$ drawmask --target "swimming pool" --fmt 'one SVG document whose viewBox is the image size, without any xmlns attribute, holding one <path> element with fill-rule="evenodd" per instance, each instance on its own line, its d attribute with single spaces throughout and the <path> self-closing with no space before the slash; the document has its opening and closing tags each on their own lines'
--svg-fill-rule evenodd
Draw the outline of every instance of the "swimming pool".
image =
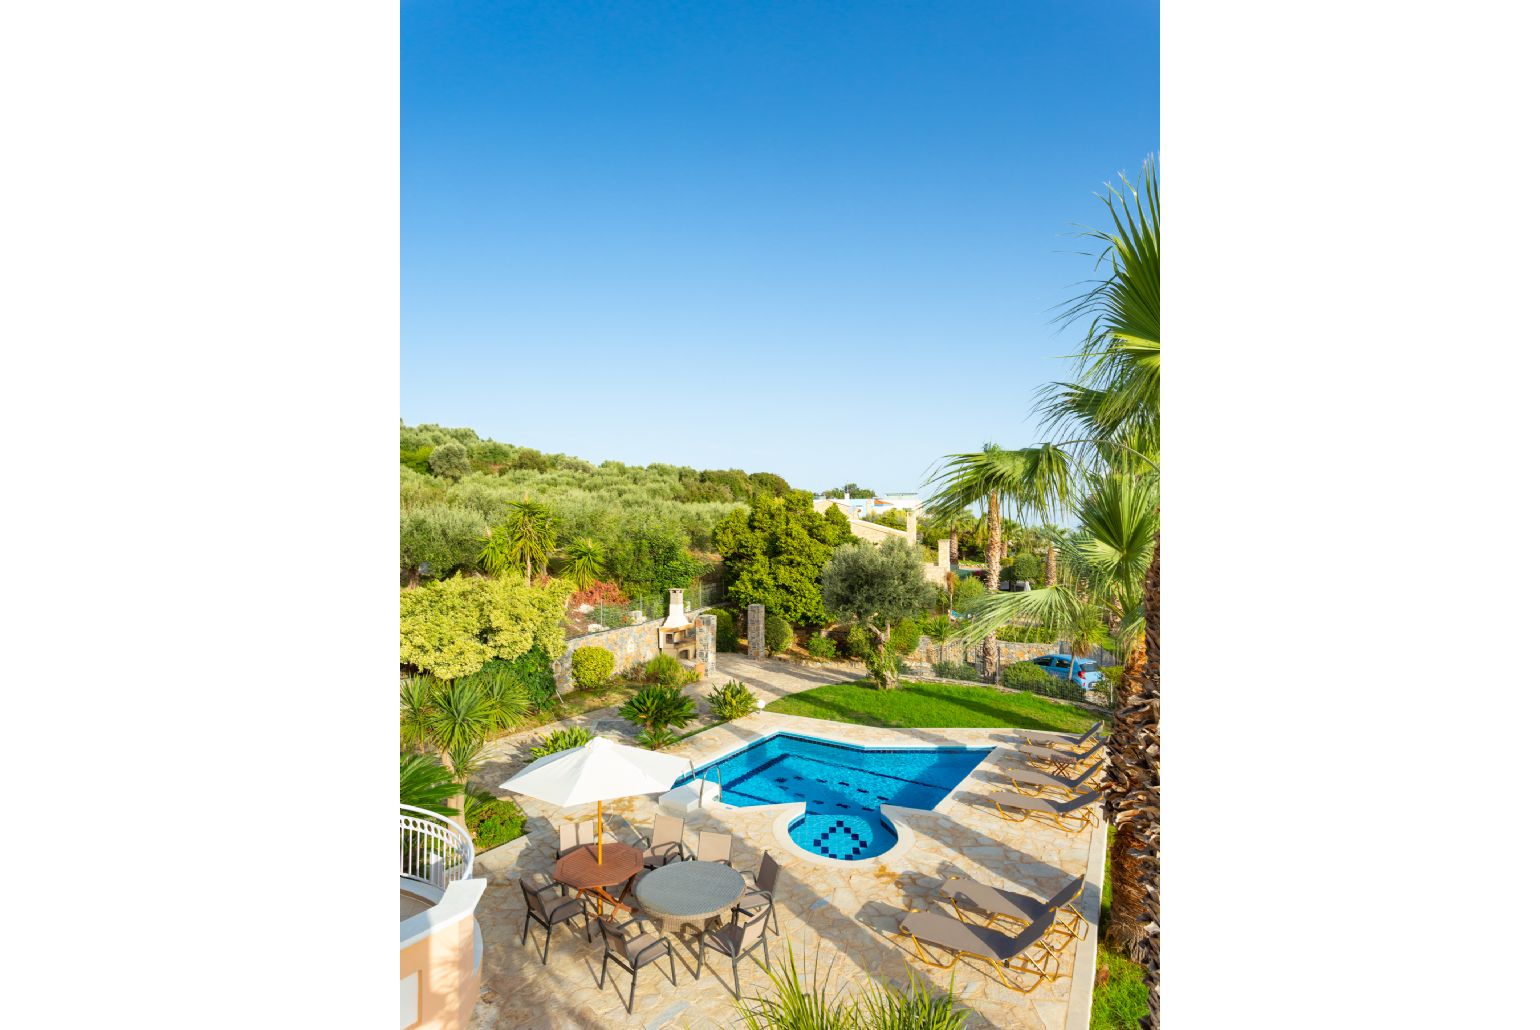
<svg viewBox="0 0 1540 1030">
<path fill-rule="evenodd" d="M 897 841 L 896 831 L 879 809 L 883 803 L 928 810 L 941 800 L 989 754 L 990 748 L 941 747 L 929 748 L 866 748 L 782 732 L 759 740 L 678 779 L 676 786 L 703 779 L 722 784 L 721 801 L 740 807 L 806 801 L 806 813 L 789 825 L 793 842 L 813 854 L 841 860 L 869 859 L 885 852 Z"/>
</svg>

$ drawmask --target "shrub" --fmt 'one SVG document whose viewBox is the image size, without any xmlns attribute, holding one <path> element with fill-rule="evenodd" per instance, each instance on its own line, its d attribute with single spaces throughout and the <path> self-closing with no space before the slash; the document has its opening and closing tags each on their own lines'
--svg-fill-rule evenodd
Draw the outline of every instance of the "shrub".
<svg viewBox="0 0 1540 1030">
<path fill-rule="evenodd" d="M 737 681 L 729 681 L 715 689 L 708 695 L 707 702 L 715 718 L 719 721 L 729 721 L 749 715 L 757 711 L 758 703 L 751 691 L 742 683 Z"/>
<path fill-rule="evenodd" d="M 683 695 L 677 686 L 651 685 L 638 690 L 619 710 L 620 716 L 637 725 L 654 732 L 673 727 L 682 727 L 697 717 L 694 702 Z"/>
<path fill-rule="evenodd" d="M 1103 677 L 1103 681 L 1105 685 L 1113 689 L 1117 689 L 1121 687 L 1123 675 L 1123 666 L 1101 666 L 1100 671 Z"/>
<path fill-rule="evenodd" d="M 907 990 L 868 975 L 865 984 L 844 983 L 831 993 L 826 969 L 822 977 L 815 961 L 811 968 L 798 968 L 795 953 L 788 942 L 786 958 L 767 970 L 772 984 L 768 993 L 761 991 L 755 999 L 736 1001 L 735 1006 L 747 1030 L 790 1030 L 814 1027 L 824 1030 L 888 1030 L 901 1027 L 907 1030 L 964 1030 L 971 1012 L 957 1000 L 950 986 L 943 992 L 932 993 L 932 988 L 910 969 Z M 854 997 L 841 997 L 847 986 L 857 989 Z"/>
<path fill-rule="evenodd" d="M 616 583 L 603 580 L 596 580 L 585 589 L 576 591 L 569 598 L 569 604 L 575 606 L 586 604 L 590 606 L 607 605 L 621 605 L 626 603 L 629 599 Z"/>
<path fill-rule="evenodd" d="M 850 627 L 845 640 L 845 648 L 847 655 L 853 658 L 864 660 L 871 650 L 871 636 L 865 628 L 859 625 Z"/>
<path fill-rule="evenodd" d="M 1007 625 L 996 631 L 997 640 L 1009 642 L 1040 643 L 1056 643 L 1060 638 L 1060 634 L 1045 627 L 1034 626 Z"/>
<path fill-rule="evenodd" d="M 691 681 L 688 671 L 673 655 L 659 654 L 647 662 L 642 669 L 642 677 L 646 680 L 667 687 L 676 687 Z"/>
<path fill-rule="evenodd" d="M 551 660 L 544 647 L 538 644 L 509 663 L 513 676 L 527 692 L 534 710 L 541 711 L 551 708 L 556 700 L 556 682 Z M 505 664 L 500 660 L 494 660 L 493 665 Z"/>
<path fill-rule="evenodd" d="M 718 653 L 729 653 L 736 652 L 738 648 L 738 631 L 737 624 L 734 614 L 726 609 L 718 608 L 709 609 L 709 614 L 713 614 L 717 618 L 716 629 L 716 649 Z"/>
<path fill-rule="evenodd" d="M 971 576 L 961 580 L 953 593 L 952 605 L 954 609 L 961 611 L 971 602 L 983 596 L 988 592 L 982 580 Z"/>
<path fill-rule="evenodd" d="M 566 580 L 554 580 L 544 585 L 526 586 L 516 578 L 456 578 L 400 591 L 400 663 L 416 667 L 442 680 L 474 674 L 493 658 L 514 660 L 538 644 L 548 654 L 559 653 L 565 642 L 563 627 L 566 599 L 572 588 Z"/>
<path fill-rule="evenodd" d="M 781 653 L 793 640 L 793 629 L 787 620 L 778 615 L 767 612 L 765 620 L 765 644 L 772 653 Z"/>
<path fill-rule="evenodd" d="M 573 653 L 571 665 L 573 680 L 577 688 L 590 689 L 600 686 L 610 678 L 614 672 L 615 660 L 613 653 L 606 648 L 595 646 L 578 647 Z"/>
<path fill-rule="evenodd" d="M 978 682 L 980 678 L 975 668 L 970 664 L 962 662 L 939 661 L 932 665 L 933 674 L 939 678 L 955 679 Z"/>
<path fill-rule="evenodd" d="M 1025 690 L 1042 696 L 1077 701 L 1084 699 L 1084 690 L 1054 676 L 1043 668 L 1027 661 L 1012 664 L 1004 669 L 1003 684 L 1014 689 Z"/>
<path fill-rule="evenodd" d="M 894 628 L 890 636 L 890 647 L 896 655 L 906 656 L 913 653 L 918 644 L 921 633 L 918 624 L 910 618 L 903 618 Z"/>
<path fill-rule="evenodd" d="M 637 743 L 641 746 L 650 750 L 658 750 L 676 743 L 679 739 L 672 731 L 666 728 L 658 729 L 645 729 L 637 736 Z"/>
<path fill-rule="evenodd" d="M 472 837 L 478 853 L 523 836 L 525 832 L 526 815 L 517 803 L 508 798 L 497 798 L 471 808 L 464 819 Z"/>
<path fill-rule="evenodd" d="M 594 734 L 586 728 L 574 726 L 556 731 L 544 738 L 537 738 L 537 742 L 528 753 L 528 759 L 532 761 L 557 752 L 584 745 L 594 738 Z"/>
<path fill-rule="evenodd" d="M 833 659 L 837 653 L 837 648 L 834 641 L 824 636 L 811 636 L 807 642 L 806 649 L 811 656 L 821 659 Z"/>
</svg>

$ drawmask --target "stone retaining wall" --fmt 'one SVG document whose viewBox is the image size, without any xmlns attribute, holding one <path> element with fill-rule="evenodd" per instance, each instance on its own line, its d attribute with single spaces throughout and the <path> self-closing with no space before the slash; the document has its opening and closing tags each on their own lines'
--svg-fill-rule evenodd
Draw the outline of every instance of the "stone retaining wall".
<svg viewBox="0 0 1540 1030">
<path fill-rule="evenodd" d="M 953 641 L 934 641 L 922 634 L 910 663 L 931 666 L 939 662 L 966 663 L 982 673 L 983 650 L 981 645 L 966 645 Z M 1055 652 L 1055 645 L 1043 643 L 1025 643 L 997 641 L 997 668 L 1002 670 L 1007 666 Z"/>
<path fill-rule="evenodd" d="M 553 665 L 558 691 L 564 692 L 572 688 L 571 658 L 578 647 L 602 647 L 614 653 L 616 674 L 645 663 L 660 654 L 658 632 L 666 618 L 659 618 L 641 623 L 593 633 L 567 640 L 563 655 Z M 694 617 L 698 660 L 705 663 L 707 674 L 715 670 L 715 615 L 698 614 Z"/>
</svg>

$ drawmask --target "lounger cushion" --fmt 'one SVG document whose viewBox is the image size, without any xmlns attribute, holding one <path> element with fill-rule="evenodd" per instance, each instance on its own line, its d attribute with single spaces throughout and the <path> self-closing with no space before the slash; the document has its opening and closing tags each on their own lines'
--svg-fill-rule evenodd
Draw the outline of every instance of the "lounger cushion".
<svg viewBox="0 0 1540 1030">
<path fill-rule="evenodd" d="M 992 928 L 965 923 L 953 917 L 935 913 L 920 912 L 907 914 L 901 925 L 901 930 L 911 933 L 922 941 L 952 951 L 964 951 L 991 957 L 1001 962 L 1008 962 L 1039 941 L 1053 923 L 1052 913 L 1044 915 L 1017 934 L 1011 935 Z"/>
<path fill-rule="evenodd" d="M 1024 895 L 989 886 L 970 879 L 958 878 L 945 881 L 940 891 L 943 896 L 955 898 L 962 903 L 989 914 L 1006 916 L 1030 922 L 1045 912 L 1043 903 Z"/>
</svg>

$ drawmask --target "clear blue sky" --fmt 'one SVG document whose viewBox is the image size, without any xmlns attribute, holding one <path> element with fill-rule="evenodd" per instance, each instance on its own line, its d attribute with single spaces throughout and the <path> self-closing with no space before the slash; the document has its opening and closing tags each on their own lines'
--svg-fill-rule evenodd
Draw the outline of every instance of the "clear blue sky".
<svg viewBox="0 0 1540 1030">
<path fill-rule="evenodd" d="M 977 3 L 499 3 L 407 1 L 402 8 L 402 418 L 474 428 L 484 436 L 589 459 L 772 471 L 809 490 L 854 481 L 881 490 L 914 490 L 937 457 L 992 441 L 1019 447 L 1038 439 L 1029 411 L 1038 384 L 1065 376 L 1077 336 L 1052 325 L 1054 310 L 1093 271 L 1074 226 L 1101 222 L 1100 185 L 1158 150 L 1158 14 L 1154 1 Z"/>
</svg>

